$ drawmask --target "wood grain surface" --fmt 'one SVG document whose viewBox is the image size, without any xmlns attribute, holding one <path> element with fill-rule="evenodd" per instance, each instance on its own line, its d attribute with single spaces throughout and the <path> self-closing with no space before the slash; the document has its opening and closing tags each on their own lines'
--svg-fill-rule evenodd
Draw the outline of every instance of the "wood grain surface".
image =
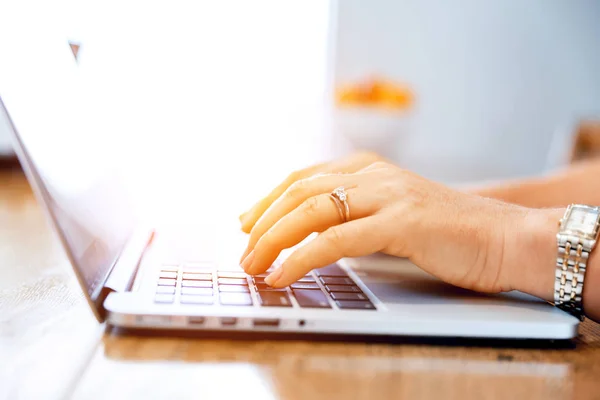
<svg viewBox="0 0 600 400">
<path fill-rule="evenodd" d="M 98 324 L 87 307 L 62 250 L 20 171 L 14 169 L 0 171 L 0 399 L 188 399 L 359 399 L 409 398 L 414 399 L 600 399 L 600 326 L 588 321 L 583 324 L 580 338 L 569 348 L 535 348 L 495 347 L 483 345 L 403 344 L 249 340 L 237 340 L 164 337 L 148 337 L 115 334 Z"/>
</svg>

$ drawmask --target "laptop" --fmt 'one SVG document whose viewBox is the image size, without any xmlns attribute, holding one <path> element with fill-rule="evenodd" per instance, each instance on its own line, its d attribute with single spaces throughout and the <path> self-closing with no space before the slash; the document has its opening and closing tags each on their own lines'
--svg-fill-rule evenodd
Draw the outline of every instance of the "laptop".
<svg viewBox="0 0 600 400">
<path fill-rule="evenodd" d="M 126 197 L 119 170 L 110 170 L 110 145 L 102 148 L 101 131 L 78 80 L 77 63 L 66 41 L 52 39 L 47 35 L 28 42 L 22 37 L 15 40 L 5 36 L 0 42 L 3 60 L 0 64 L 0 120 L 13 137 L 14 148 L 32 187 L 66 253 L 91 309 L 99 321 L 115 328 L 143 330 L 164 334 L 179 332 L 200 333 L 267 335 L 271 338 L 308 335 L 322 337 L 394 337 L 568 340 L 577 335 L 579 321 L 542 300 L 517 292 L 495 295 L 483 295 L 448 285 L 425 273 L 407 261 L 378 255 L 356 259 L 343 259 L 334 264 L 315 269 L 290 287 L 274 290 L 264 283 L 265 273 L 248 277 L 237 263 L 225 262 L 214 256 L 210 245 L 200 245 L 178 254 L 179 244 L 190 242 L 189 232 L 164 232 L 156 228 L 139 225 Z M 241 232 L 231 231 L 232 245 Z M 227 246 L 227 234 L 217 240 Z"/>
</svg>

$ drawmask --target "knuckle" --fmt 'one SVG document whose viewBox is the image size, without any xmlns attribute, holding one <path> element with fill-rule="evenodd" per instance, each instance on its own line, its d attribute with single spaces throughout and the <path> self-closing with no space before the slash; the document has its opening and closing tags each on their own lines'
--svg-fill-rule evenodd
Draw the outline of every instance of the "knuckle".
<svg viewBox="0 0 600 400">
<path fill-rule="evenodd" d="M 410 184 L 413 179 L 413 175 L 412 172 L 406 169 L 400 168 L 394 165 L 388 164 L 387 168 L 380 169 L 382 175 L 386 180 L 391 182 L 400 183 L 404 185 Z"/>
<path fill-rule="evenodd" d="M 375 161 L 368 167 L 371 169 L 385 169 L 389 167 L 390 165 L 390 164 L 384 161 Z"/>
<path fill-rule="evenodd" d="M 300 179 L 302 172 L 301 170 L 296 170 L 292 172 L 291 172 L 286 179 L 286 181 L 292 183 Z"/>
<path fill-rule="evenodd" d="M 308 183 L 306 180 L 302 179 L 303 180 L 298 180 L 293 183 L 288 189 L 286 192 L 289 199 L 290 198 L 295 199 L 299 198 L 305 193 L 307 189 Z"/>
<path fill-rule="evenodd" d="M 339 248 L 343 242 L 343 238 L 344 236 L 340 226 L 333 226 L 328 229 L 323 233 L 323 237 L 328 243 L 336 248 Z"/>
<path fill-rule="evenodd" d="M 308 199 L 303 203 L 303 211 L 306 216 L 311 216 L 315 215 L 318 211 L 320 205 L 320 201 L 318 197 L 312 197 Z"/>
<path fill-rule="evenodd" d="M 411 179 L 415 176 L 414 175 L 410 170 L 402 168 L 398 168 L 395 170 L 395 174 L 396 174 L 402 178 L 405 179 Z"/>
<path fill-rule="evenodd" d="M 301 169 L 295 170 L 289 174 L 286 180 L 288 183 L 290 185 L 295 182 L 305 179 L 313 174 L 314 171 L 316 166 L 311 166 Z"/>
<path fill-rule="evenodd" d="M 390 181 L 385 181 L 381 182 L 380 187 L 381 192 L 385 195 L 388 196 L 392 196 L 398 193 L 401 189 L 397 183 Z"/>
<path fill-rule="evenodd" d="M 256 247 L 258 249 L 266 248 L 266 249 L 274 247 L 277 244 L 276 235 L 273 234 L 272 230 L 268 230 L 270 231 L 265 232 L 258 240 Z"/>
</svg>

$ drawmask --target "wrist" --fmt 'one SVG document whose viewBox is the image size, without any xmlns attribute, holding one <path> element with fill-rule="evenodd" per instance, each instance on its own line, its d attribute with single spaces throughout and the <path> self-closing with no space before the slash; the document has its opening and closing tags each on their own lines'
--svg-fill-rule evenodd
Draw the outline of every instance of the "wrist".
<svg viewBox="0 0 600 400">
<path fill-rule="evenodd" d="M 489 184 L 471 188 L 467 188 L 465 192 L 482 197 L 501 201 L 505 203 L 514 204 L 520 204 L 519 200 L 520 196 L 520 188 L 517 184 L 509 182 L 505 182 L 497 184 Z"/>
<path fill-rule="evenodd" d="M 526 209 L 509 223 L 505 234 L 504 259 L 503 271 L 506 270 L 506 279 L 511 290 L 517 290 L 552 302 L 554 298 L 554 288 L 557 248 L 556 235 L 558 231 L 558 223 L 565 211 L 564 207 L 555 209 Z"/>
</svg>

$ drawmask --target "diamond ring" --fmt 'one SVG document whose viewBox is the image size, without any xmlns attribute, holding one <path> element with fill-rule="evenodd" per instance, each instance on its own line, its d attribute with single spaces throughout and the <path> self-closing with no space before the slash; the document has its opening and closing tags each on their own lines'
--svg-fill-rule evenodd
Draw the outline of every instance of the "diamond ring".
<svg viewBox="0 0 600 400">
<path fill-rule="evenodd" d="M 338 187 L 332 191 L 331 196 L 340 202 L 343 207 L 339 207 L 339 203 L 337 208 L 340 208 L 340 215 L 342 210 L 344 211 L 343 218 L 344 222 L 348 222 L 350 219 L 350 211 L 349 206 L 347 200 L 348 196 L 346 190 L 342 187 Z"/>
</svg>

